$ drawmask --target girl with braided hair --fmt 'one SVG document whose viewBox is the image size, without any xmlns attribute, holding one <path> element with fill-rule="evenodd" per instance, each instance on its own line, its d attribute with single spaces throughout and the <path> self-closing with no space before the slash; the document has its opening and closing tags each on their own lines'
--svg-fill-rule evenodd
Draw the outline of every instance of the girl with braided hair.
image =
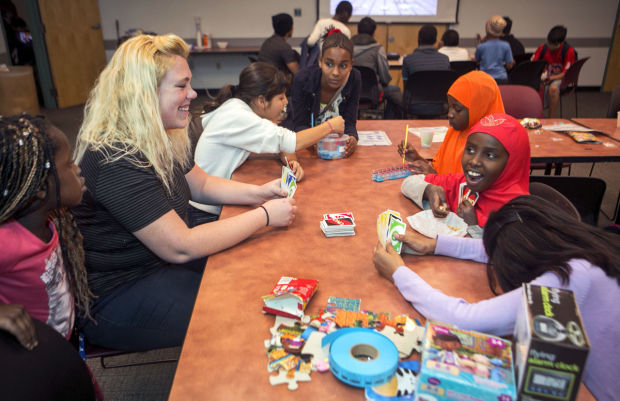
<svg viewBox="0 0 620 401">
<path fill-rule="evenodd" d="M 37 322 L 44 322 L 68 340 L 71 335 L 75 319 L 75 305 L 85 316 L 89 316 L 89 305 L 92 295 L 87 286 L 82 239 L 68 207 L 78 205 L 86 188 L 78 166 L 73 163 L 68 139 L 61 131 L 45 120 L 24 114 L 10 117 L 0 117 L 0 243 L 2 247 L 0 255 L 0 345 L 2 359 L 2 381 L 22 383 L 29 379 L 38 384 L 35 397 L 33 385 L 11 386 L 10 399 L 34 399 L 40 396 L 49 399 L 50 394 L 63 394 L 61 399 L 93 399 L 93 388 L 86 367 L 73 347 L 52 330 Z M 38 375 L 50 378 L 52 368 L 60 363 L 74 376 L 67 383 L 62 380 L 41 380 Z M 10 334 L 24 347 L 17 347 Z"/>
</svg>

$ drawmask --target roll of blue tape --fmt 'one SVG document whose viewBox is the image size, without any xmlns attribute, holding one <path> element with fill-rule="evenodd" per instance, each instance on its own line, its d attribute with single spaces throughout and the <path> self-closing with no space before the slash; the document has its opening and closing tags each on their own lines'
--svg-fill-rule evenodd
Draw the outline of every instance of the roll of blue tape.
<svg viewBox="0 0 620 401">
<path fill-rule="evenodd" d="M 372 329 L 355 328 L 357 329 L 339 329 L 344 331 L 337 336 L 331 344 L 329 356 L 330 370 L 339 380 L 356 387 L 363 387 L 380 385 L 390 380 L 396 371 L 398 360 L 398 351 L 394 344 L 386 337 Z"/>
</svg>

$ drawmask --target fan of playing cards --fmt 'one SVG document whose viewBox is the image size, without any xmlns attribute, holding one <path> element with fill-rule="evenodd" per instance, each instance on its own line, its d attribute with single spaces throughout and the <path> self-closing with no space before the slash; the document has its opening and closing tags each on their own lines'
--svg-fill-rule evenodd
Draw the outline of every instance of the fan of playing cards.
<svg viewBox="0 0 620 401">
<path fill-rule="evenodd" d="M 354 229 L 355 227 L 355 221 L 352 212 L 347 212 L 345 213 L 340 213 L 324 214 L 323 219 L 320 223 L 321 230 L 322 230 L 326 237 L 347 236 L 351 236 L 355 235 Z"/>
<path fill-rule="evenodd" d="M 282 166 L 281 188 L 287 190 L 288 193 L 287 198 L 292 198 L 297 188 L 296 178 L 292 170 L 286 166 Z"/>
<path fill-rule="evenodd" d="M 402 249 L 402 242 L 393 237 L 396 233 L 405 235 L 406 229 L 406 224 L 402 219 L 399 212 L 393 211 L 388 209 L 379 215 L 377 221 L 377 231 L 379 240 L 385 248 L 388 239 L 390 240 L 395 250 L 400 254 Z"/>
</svg>

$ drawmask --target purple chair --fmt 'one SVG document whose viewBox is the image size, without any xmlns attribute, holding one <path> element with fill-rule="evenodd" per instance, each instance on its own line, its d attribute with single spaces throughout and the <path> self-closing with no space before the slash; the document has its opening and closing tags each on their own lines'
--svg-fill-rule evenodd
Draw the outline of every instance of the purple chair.
<svg viewBox="0 0 620 401">
<path fill-rule="evenodd" d="M 535 90 L 528 86 L 524 85 L 499 85 L 500 91 L 506 114 L 508 114 L 518 119 L 525 118 L 543 118 L 543 105 L 539 94 Z"/>
</svg>

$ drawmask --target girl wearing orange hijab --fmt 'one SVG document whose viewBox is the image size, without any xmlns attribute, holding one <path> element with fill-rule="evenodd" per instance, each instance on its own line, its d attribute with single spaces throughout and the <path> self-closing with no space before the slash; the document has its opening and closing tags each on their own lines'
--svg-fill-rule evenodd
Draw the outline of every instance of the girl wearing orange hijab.
<svg viewBox="0 0 620 401">
<path fill-rule="evenodd" d="M 495 80 L 489 75 L 481 71 L 473 71 L 459 77 L 448 90 L 447 96 L 449 108 L 448 117 L 450 126 L 439 150 L 435 155 L 430 163 L 420 156 L 412 146 L 408 145 L 405 153 L 407 159 L 413 162 L 421 174 L 446 174 L 462 172 L 461 163 L 461 158 L 471 127 L 486 115 L 505 112 L 499 89 Z M 403 154 L 402 142 L 398 151 Z"/>
</svg>

